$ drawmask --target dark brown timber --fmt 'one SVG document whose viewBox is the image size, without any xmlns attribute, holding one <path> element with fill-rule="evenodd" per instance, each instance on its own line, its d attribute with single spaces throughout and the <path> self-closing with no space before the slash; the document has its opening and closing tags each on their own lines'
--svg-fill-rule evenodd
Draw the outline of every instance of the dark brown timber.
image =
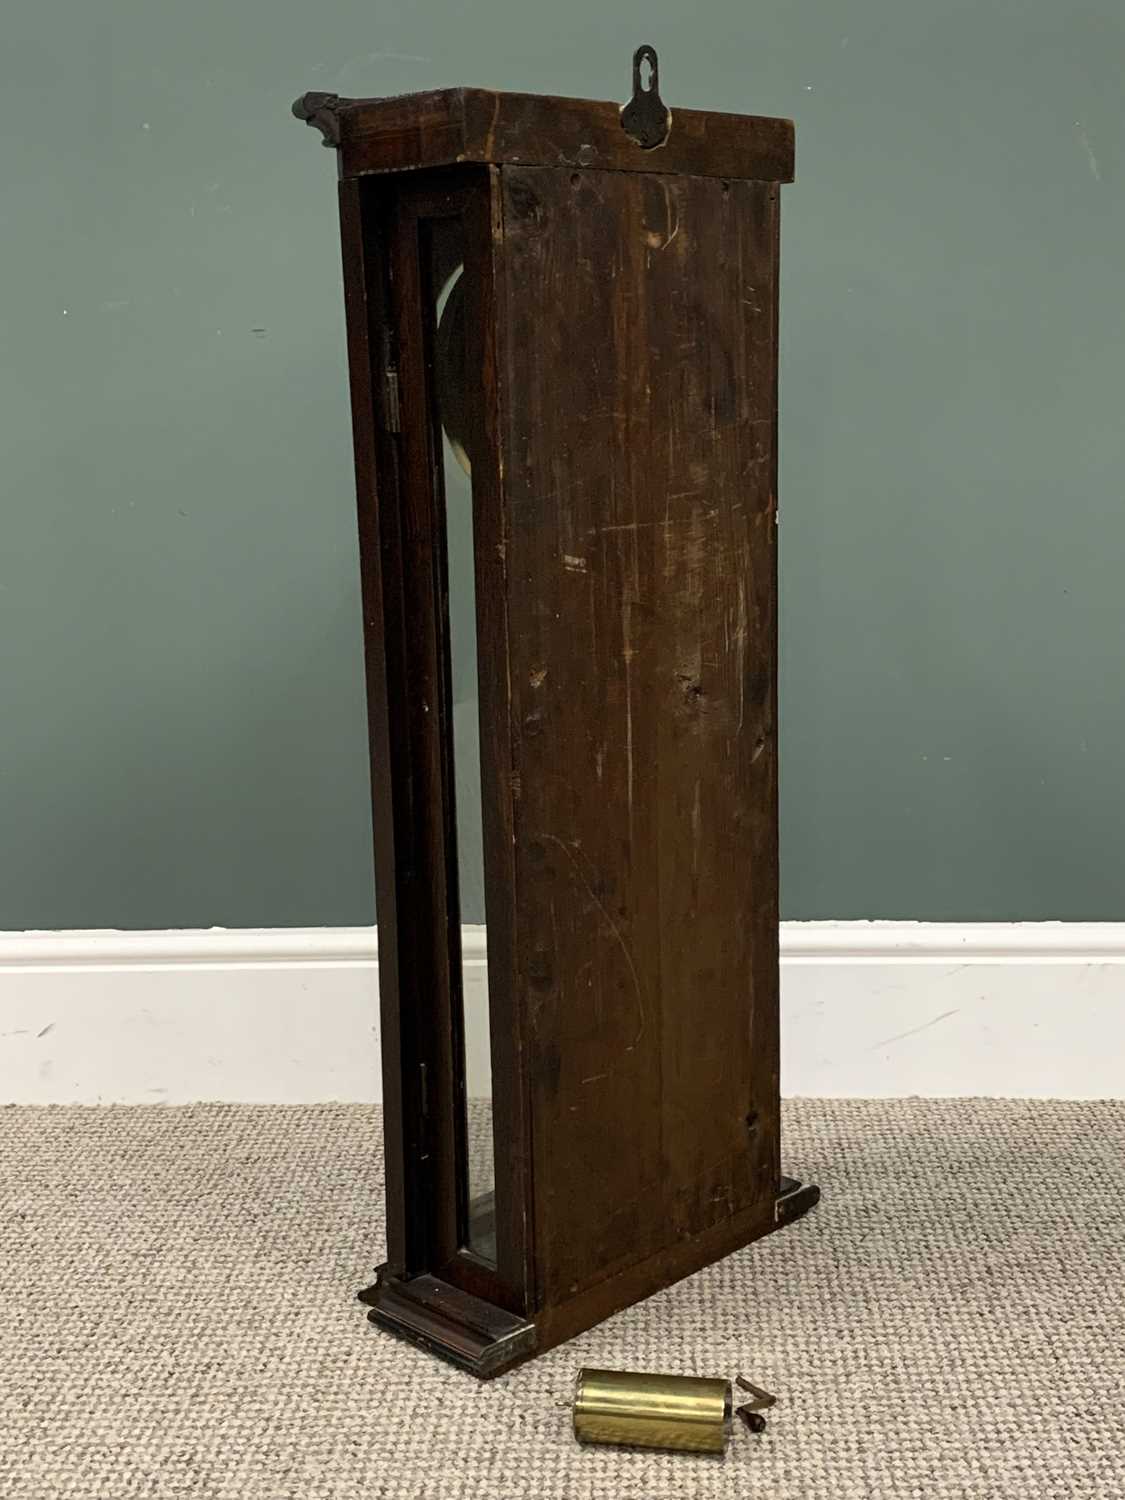
<svg viewBox="0 0 1125 1500">
<path fill-rule="evenodd" d="M 340 149 L 340 197 L 363 594 L 380 952 L 388 1217 L 387 1261 L 364 1296 L 374 1321 L 486 1377 L 802 1215 L 819 1196 L 780 1172 L 777 909 L 777 427 L 778 185 L 793 175 L 790 122 L 671 109 L 667 142 L 648 150 L 623 129 L 618 105 L 454 90 L 393 100 L 348 101 L 308 94 L 294 108 Z M 495 1262 L 467 1248 L 483 1205 L 468 1200 L 445 506 L 435 383 L 435 286 L 425 250 L 436 223 L 454 220 L 463 250 L 467 393 L 465 440 L 471 459 L 495 1175 Z"/>
<path fill-rule="evenodd" d="M 654 150 L 645 150 L 622 129 L 620 105 L 612 102 L 516 94 L 461 88 L 382 99 L 350 99 L 323 93 L 307 93 L 294 103 L 294 114 L 323 131 L 326 144 L 338 147 L 341 176 L 410 171 L 469 162 L 499 165 L 549 165 L 788 182 L 793 178 L 794 128 L 790 120 L 674 108 L 668 141 Z"/>
<path fill-rule="evenodd" d="M 511 682 L 520 798 L 516 808 L 521 982 L 530 1023 L 538 1290 L 553 1305 L 726 1221 L 769 1224 L 778 1183 L 777 1060 L 774 391 L 774 187 L 764 184 L 534 168 L 504 168 L 506 482 L 509 511 Z"/>
</svg>

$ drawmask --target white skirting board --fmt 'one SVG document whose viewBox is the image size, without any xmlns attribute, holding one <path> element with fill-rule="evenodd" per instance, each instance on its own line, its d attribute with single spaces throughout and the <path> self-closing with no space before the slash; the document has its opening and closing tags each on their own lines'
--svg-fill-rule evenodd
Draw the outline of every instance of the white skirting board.
<svg viewBox="0 0 1125 1500">
<path fill-rule="evenodd" d="M 377 1102 L 380 1098 L 376 933 L 365 929 L 42 932 L 0 934 L 0 1103 L 174 1103 L 198 1100 L 293 1103 L 336 1101 Z M 782 924 L 782 1089 L 786 1095 L 1125 1098 L 1125 923 L 938 924 L 882 922 Z M 464 929 L 467 1013 L 480 1017 L 487 973 L 484 929 Z M 480 1019 L 469 1024 L 469 1075 L 482 1078 L 487 1070 L 486 1030 Z"/>
</svg>

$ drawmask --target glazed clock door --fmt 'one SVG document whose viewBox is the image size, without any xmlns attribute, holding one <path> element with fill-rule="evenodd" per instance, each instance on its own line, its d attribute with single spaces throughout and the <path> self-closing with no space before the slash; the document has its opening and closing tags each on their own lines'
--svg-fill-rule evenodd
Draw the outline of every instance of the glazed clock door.
<svg viewBox="0 0 1125 1500">
<path fill-rule="evenodd" d="M 519 1028 L 511 957 L 511 780 L 508 764 L 507 656 L 499 469 L 496 455 L 490 217 L 492 178 L 487 170 L 469 169 L 396 187 L 383 204 L 386 414 L 397 452 L 393 516 L 384 493 L 380 503 L 382 552 L 399 566 L 395 601 L 385 600 L 384 632 L 398 643 L 399 661 L 387 677 L 388 717 L 406 733 L 405 751 L 392 769 L 394 815 L 406 837 L 397 837 L 395 894 L 399 915 L 399 1023 L 402 1033 L 403 1174 L 408 1210 L 406 1270 L 425 1271 L 513 1313 L 527 1307 L 522 1075 L 516 1060 Z"/>
</svg>

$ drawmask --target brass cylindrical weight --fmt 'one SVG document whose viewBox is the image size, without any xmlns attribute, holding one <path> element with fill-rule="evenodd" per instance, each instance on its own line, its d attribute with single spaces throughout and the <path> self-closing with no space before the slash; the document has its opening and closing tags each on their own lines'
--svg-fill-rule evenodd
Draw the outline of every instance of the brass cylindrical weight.
<svg viewBox="0 0 1125 1500">
<path fill-rule="evenodd" d="M 732 1392 L 729 1380 L 584 1368 L 578 1372 L 573 1409 L 574 1434 L 580 1442 L 629 1445 L 703 1452 L 724 1452 L 731 1430 Z"/>
</svg>

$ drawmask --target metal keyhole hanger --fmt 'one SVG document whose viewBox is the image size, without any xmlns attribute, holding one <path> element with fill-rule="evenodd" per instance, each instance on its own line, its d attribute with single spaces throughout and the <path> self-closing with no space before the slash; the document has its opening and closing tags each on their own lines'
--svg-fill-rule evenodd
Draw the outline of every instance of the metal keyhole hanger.
<svg viewBox="0 0 1125 1500">
<path fill-rule="evenodd" d="M 632 67 L 633 97 L 621 109 L 621 122 L 626 133 L 643 149 L 653 149 L 666 143 L 671 127 L 671 113 L 659 95 L 659 64 L 656 51 L 651 45 L 641 44 L 634 53 Z M 644 64 L 648 65 L 648 79 L 641 77 Z"/>
</svg>

